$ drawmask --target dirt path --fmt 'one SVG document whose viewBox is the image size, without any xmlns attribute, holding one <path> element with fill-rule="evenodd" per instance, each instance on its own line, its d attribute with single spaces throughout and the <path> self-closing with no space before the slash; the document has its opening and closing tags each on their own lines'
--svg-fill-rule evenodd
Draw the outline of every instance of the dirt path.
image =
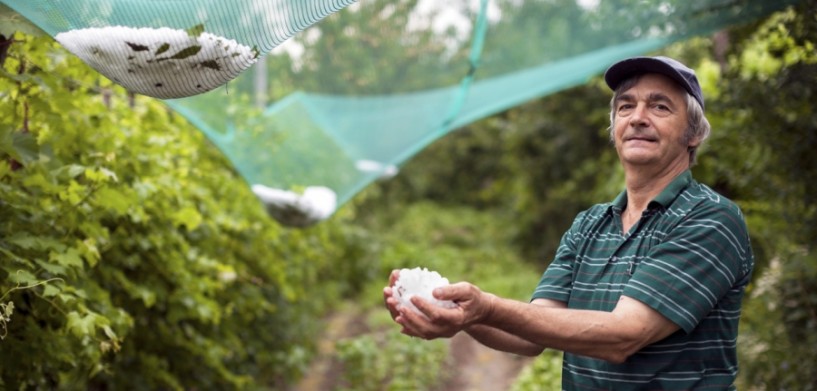
<svg viewBox="0 0 817 391">
<path fill-rule="evenodd" d="M 361 314 L 357 311 L 341 311 L 329 317 L 326 321 L 325 333 L 318 342 L 317 351 L 317 358 L 310 366 L 302 380 L 288 391 L 329 391 L 334 390 L 340 376 L 340 367 L 338 362 L 333 359 L 335 351 L 334 345 L 338 340 L 358 335 L 364 331 L 360 329 L 360 322 Z"/>
<path fill-rule="evenodd" d="M 508 390 L 520 372 L 532 359 L 498 351 L 486 347 L 477 342 L 465 333 L 460 333 L 451 340 L 451 353 L 453 361 L 458 364 L 453 368 L 454 374 L 453 379 L 445 385 L 443 389 L 449 391 L 499 391 Z"/>
<path fill-rule="evenodd" d="M 449 361 L 453 366 L 448 369 L 449 379 L 438 389 L 442 391 L 504 391 L 508 389 L 520 372 L 532 359 L 497 351 L 481 345 L 465 333 L 461 333 L 450 340 Z M 338 339 L 359 335 L 362 331 L 360 321 L 363 315 L 355 311 L 342 311 L 326 319 L 326 331 L 318 345 L 318 359 L 313 362 L 304 378 L 288 391 L 332 391 L 337 384 L 340 374 L 339 364 L 332 358 L 334 354 L 334 344 Z"/>
</svg>

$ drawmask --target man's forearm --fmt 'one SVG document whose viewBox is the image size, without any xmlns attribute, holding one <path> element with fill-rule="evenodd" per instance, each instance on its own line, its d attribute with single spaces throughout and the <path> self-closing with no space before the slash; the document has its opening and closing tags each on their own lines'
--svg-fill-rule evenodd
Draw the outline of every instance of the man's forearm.
<svg viewBox="0 0 817 391">
<path fill-rule="evenodd" d="M 519 337 L 495 328 L 483 325 L 472 325 L 465 330 L 470 336 L 482 344 L 493 349 L 526 356 L 537 356 L 544 350 L 543 347 Z"/>
<path fill-rule="evenodd" d="M 490 313 L 478 323 L 482 326 L 503 332 L 508 335 L 517 335 L 519 339 L 544 348 L 552 348 L 564 351 L 614 362 L 622 362 L 631 354 L 648 344 L 664 338 L 679 328 L 679 327 L 639 301 L 622 296 L 616 308 L 612 312 L 546 307 L 500 298 L 493 300 Z"/>
</svg>

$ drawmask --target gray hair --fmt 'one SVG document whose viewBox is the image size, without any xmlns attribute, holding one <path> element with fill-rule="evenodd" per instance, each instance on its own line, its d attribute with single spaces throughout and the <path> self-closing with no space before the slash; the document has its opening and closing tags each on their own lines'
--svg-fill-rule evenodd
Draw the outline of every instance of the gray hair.
<svg viewBox="0 0 817 391">
<path fill-rule="evenodd" d="M 685 144 L 697 137 L 700 141 L 697 146 L 688 147 L 690 168 L 697 163 L 697 150 L 709 136 L 711 132 L 711 127 L 700 104 L 688 91 L 685 95 L 685 99 L 687 107 L 687 118 L 688 126 L 684 133 L 684 136 L 682 140 Z M 631 88 L 637 83 L 641 75 L 636 75 L 620 83 L 616 89 L 613 97 L 610 102 L 610 126 L 609 128 L 610 140 L 614 142 L 615 112 L 616 100 L 622 93 Z"/>
</svg>

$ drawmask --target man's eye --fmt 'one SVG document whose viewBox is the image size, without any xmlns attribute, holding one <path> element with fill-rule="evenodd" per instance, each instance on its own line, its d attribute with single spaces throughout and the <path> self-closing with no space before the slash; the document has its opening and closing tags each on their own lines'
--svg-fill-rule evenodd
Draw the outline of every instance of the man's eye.
<svg viewBox="0 0 817 391">
<path fill-rule="evenodd" d="M 661 104 L 657 104 L 656 106 L 655 104 L 655 108 L 662 111 L 667 111 L 670 109 L 665 105 Z"/>
</svg>

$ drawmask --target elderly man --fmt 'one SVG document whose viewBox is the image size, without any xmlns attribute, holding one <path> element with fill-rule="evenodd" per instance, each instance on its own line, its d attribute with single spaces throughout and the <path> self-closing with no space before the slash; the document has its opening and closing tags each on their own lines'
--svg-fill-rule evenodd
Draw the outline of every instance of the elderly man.
<svg viewBox="0 0 817 391">
<path fill-rule="evenodd" d="M 743 215 L 735 204 L 693 179 L 690 172 L 698 148 L 711 131 L 704 115 L 704 97 L 693 69 L 667 57 L 636 57 L 613 64 L 605 74 L 605 81 L 612 90 L 610 135 L 625 173 L 625 190 L 610 203 L 598 204 L 579 214 L 563 237 L 554 259 L 546 270 L 529 303 L 497 297 L 465 281 L 434 290 L 435 298 L 457 302 L 455 309 L 441 308 L 415 297 L 412 302 L 423 314 L 400 307 L 390 291 L 399 273 L 393 272 L 384 293 L 386 305 L 405 334 L 427 339 L 450 337 L 462 330 L 491 348 L 526 355 L 538 355 L 546 348 L 564 351 L 562 381 L 564 390 L 607 389 L 613 390 L 658 389 L 664 390 L 733 389 L 737 370 L 736 345 L 742 298 L 753 268 L 753 256 Z"/>
</svg>

